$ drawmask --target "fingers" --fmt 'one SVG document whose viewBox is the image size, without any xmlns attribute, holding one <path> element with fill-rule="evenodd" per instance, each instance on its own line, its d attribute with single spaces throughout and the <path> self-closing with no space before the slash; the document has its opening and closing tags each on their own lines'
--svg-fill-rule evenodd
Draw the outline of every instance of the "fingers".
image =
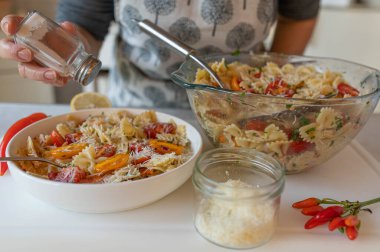
<svg viewBox="0 0 380 252">
<path fill-rule="evenodd" d="M 24 78 L 30 79 L 33 80 L 40 81 L 56 86 L 63 86 L 68 82 L 69 78 L 60 76 L 57 72 L 51 69 L 46 67 L 42 67 L 36 63 L 32 62 L 28 63 L 19 63 L 18 70 L 19 70 L 19 74 Z"/>
<path fill-rule="evenodd" d="M 76 25 L 70 22 L 66 21 L 60 24 L 62 28 L 69 32 L 70 33 L 76 36 L 77 36 L 79 32 L 78 33 L 78 29 Z"/>
<path fill-rule="evenodd" d="M 11 35 L 15 34 L 19 26 L 19 25 L 23 19 L 24 18 L 19 16 L 13 15 L 6 15 L 1 21 L 1 28 L 3 32 L 7 35 Z"/>
<path fill-rule="evenodd" d="M 32 51 L 20 45 L 14 43 L 12 39 L 1 39 L 0 42 L 0 58 L 6 59 L 10 59 L 15 60 L 21 62 L 28 62 L 32 61 L 33 56 Z"/>
</svg>

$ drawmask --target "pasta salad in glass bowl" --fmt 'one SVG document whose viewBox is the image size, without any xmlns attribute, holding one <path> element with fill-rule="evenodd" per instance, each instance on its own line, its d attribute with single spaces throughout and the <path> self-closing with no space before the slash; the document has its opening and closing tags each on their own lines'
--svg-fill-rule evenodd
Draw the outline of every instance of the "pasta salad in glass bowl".
<svg viewBox="0 0 380 252">
<path fill-rule="evenodd" d="M 193 126 L 178 118 L 166 114 L 148 110 L 130 109 L 95 109 L 84 110 L 47 118 L 25 128 L 12 138 L 7 148 L 7 156 L 36 156 L 45 158 L 59 164 L 65 168 L 58 168 L 49 164 L 36 161 L 25 161 L 8 163 L 12 177 L 37 198 L 62 208 L 83 212 L 114 212 L 139 207 L 160 199 L 180 186 L 191 176 L 193 165 L 201 150 L 202 144 L 201 136 Z"/>
<path fill-rule="evenodd" d="M 300 172 L 308 168 L 321 164 L 343 148 L 359 131 L 366 122 L 373 111 L 379 99 L 379 75 L 377 70 L 350 62 L 336 59 L 268 54 L 255 55 L 247 53 L 236 55 L 212 55 L 204 58 L 228 88 L 220 89 L 206 71 L 200 68 L 193 62 L 187 61 L 176 71 L 171 76 L 176 83 L 186 88 L 192 109 L 209 139 L 217 146 L 253 148 L 271 155 L 283 164 L 288 174 Z"/>
</svg>

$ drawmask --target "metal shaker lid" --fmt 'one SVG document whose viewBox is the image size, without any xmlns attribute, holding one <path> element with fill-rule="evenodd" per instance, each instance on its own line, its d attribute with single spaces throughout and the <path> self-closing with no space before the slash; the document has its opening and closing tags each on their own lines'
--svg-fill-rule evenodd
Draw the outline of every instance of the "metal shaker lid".
<svg viewBox="0 0 380 252">
<path fill-rule="evenodd" d="M 100 70 L 102 64 L 100 60 L 91 55 L 89 55 L 89 56 L 82 64 L 79 68 L 74 77 L 74 80 L 82 85 L 86 86 L 87 85 L 93 81 L 98 74 Z"/>
</svg>

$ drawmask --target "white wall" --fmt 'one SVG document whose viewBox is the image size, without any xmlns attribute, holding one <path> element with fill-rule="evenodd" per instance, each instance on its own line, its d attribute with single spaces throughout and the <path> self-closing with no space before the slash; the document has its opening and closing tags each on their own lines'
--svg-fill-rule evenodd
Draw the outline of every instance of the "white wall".
<svg viewBox="0 0 380 252">
<path fill-rule="evenodd" d="M 333 57 L 349 60 L 380 69 L 380 9 L 372 8 L 349 8 L 345 9 L 322 9 L 314 35 L 305 53 L 307 55 Z"/>
</svg>

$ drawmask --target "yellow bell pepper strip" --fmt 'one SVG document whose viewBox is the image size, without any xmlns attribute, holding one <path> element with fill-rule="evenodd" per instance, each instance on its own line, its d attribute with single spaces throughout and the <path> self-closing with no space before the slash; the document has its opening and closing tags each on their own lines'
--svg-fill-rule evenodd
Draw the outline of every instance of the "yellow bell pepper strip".
<svg viewBox="0 0 380 252">
<path fill-rule="evenodd" d="M 181 155 L 183 153 L 184 149 L 184 147 L 170 143 L 153 139 L 152 139 L 150 140 L 149 141 L 149 145 L 153 148 L 155 152 L 161 154 L 165 154 L 175 152 L 177 155 Z"/>
<path fill-rule="evenodd" d="M 239 84 L 240 82 L 239 83 L 239 78 L 237 76 L 233 76 L 231 82 L 231 89 L 235 91 L 240 91 L 241 89 Z"/>
<path fill-rule="evenodd" d="M 87 147 L 87 144 L 83 143 L 80 143 L 76 144 L 72 144 L 64 146 L 59 147 L 49 151 L 48 153 L 47 151 L 47 156 L 50 156 L 57 159 L 61 159 L 61 160 L 70 158 L 80 153 L 83 149 Z"/>
<path fill-rule="evenodd" d="M 96 173 L 102 173 L 107 172 L 112 170 L 116 170 L 121 168 L 127 165 L 129 158 L 129 154 L 119 153 L 95 165 L 94 169 Z"/>
</svg>

